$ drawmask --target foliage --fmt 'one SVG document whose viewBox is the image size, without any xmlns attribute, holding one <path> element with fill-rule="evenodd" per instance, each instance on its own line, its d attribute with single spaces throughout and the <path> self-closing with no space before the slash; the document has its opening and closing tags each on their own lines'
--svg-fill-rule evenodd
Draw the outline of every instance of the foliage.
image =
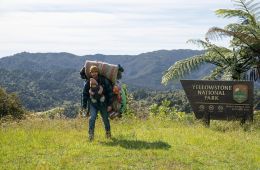
<svg viewBox="0 0 260 170">
<path fill-rule="evenodd" d="M 158 92 L 160 91 L 139 90 L 141 91 L 134 91 L 132 94 L 133 98 L 129 101 L 132 101 L 131 107 L 135 115 L 139 114 L 143 115 L 144 113 L 150 115 L 152 112 L 152 115 L 166 115 L 185 114 L 189 117 L 191 115 L 192 111 L 191 105 L 190 105 L 186 95 L 183 90 L 165 91 Z M 255 88 L 254 93 L 254 110 L 260 110 L 260 102 L 259 104 L 260 98 L 260 90 Z M 161 114 L 160 114 L 159 107 L 162 112 Z M 149 108 L 149 110 L 146 109 Z"/>
<path fill-rule="evenodd" d="M 206 34 L 205 41 L 201 40 L 190 40 L 187 42 L 191 42 L 202 46 L 205 50 L 205 54 L 194 56 L 177 62 L 173 65 L 167 70 L 162 78 L 162 83 L 166 85 L 170 80 L 180 78 L 188 74 L 196 68 L 205 63 L 210 63 L 216 66 L 208 77 L 204 77 L 207 79 L 243 80 L 245 79 L 256 80 L 260 79 L 260 23 L 259 21 L 260 7 L 259 3 L 254 3 L 254 0 L 238 0 L 234 1 L 238 8 L 234 10 L 222 9 L 216 11 L 217 15 L 228 18 L 235 17 L 239 17 L 241 22 L 228 24 L 224 29 L 215 27 L 211 28 Z M 210 42 L 209 39 L 221 38 L 225 36 L 231 37 L 230 46 L 231 49 L 223 47 L 218 46 Z"/>
<path fill-rule="evenodd" d="M 177 111 L 190 113 L 191 111 L 191 107 L 185 94 L 183 90 L 162 91 L 155 91 L 149 90 L 141 89 L 132 92 L 134 100 L 141 101 L 141 100 L 146 101 L 147 107 L 148 107 L 153 104 L 162 105 L 162 102 L 165 100 L 169 101 L 171 107 L 175 107 L 177 110 Z"/>
<path fill-rule="evenodd" d="M 68 105 L 64 107 L 64 110 L 62 114 L 67 118 L 76 118 L 78 115 L 80 111 L 80 107 L 75 105 Z"/>
<path fill-rule="evenodd" d="M 32 112 L 32 113 L 26 117 L 31 118 L 32 118 L 32 119 L 36 117 L 36 118 L 38 117 L 46 119 L 46 118 L 53 119 L 59 119 L 64 117 L 63 115 L 64 111 L 64 107 L 57 107 L 46 111 L 40 112 L 34 112 L 36 113 Z"/>
<path fill-rule="evenodd" d="M 256 90 L 254 92 L 254 110 L 260 110 L 260 89 Z"/>
<path fill-rule="evenodd" d="M 152 117 L 156 117 L 161 120 L 168 119 L 179 121 L 186 121 L 190 123 L 193 123 L 194 121 L 194 116 L 191 114 L 186 114 L 185 112 L 181 112 L 179 111 L 174 107 L 172 107 L 170 106 L 171 102 L 167 100 L 164 100 L 160 106 L 157 104 L 152 104 L 149 109 L 150 110 L 150 114 Z"/>
<path fill-rule="evenodd" d="M 15 71 L 11 71 L 0 69 L 0 85 L 6 88 L 7 92 L 16 92 L 20 99 L 24 107 L 30 110 L 38 111 L 42 111 L 47 110 L 51 108 L 60 106 L 64 104 L 72 104 L 80 103 L 80 98 L 82 91 L 83 83 L 78 74 L 76 70 L 67 69 L 63 70 L 50 71 L 46 72 L 33 72 L 17 70 Z"/>
<path fill-rule="evenodd" d="M 163 101 L 166 100 L 170 102 L 169 106 L 172 107 L 174 107 L 178 112 L 182 112 L 191 113 L 192 111 L 191 107 L 187 98 L 186 95 L 183 90 L 173 90 L 175 91 L 158 92 L 146 99 L 152 103 L 150 104 L 155 103 L 159 105 L 163 105 Z"/>
<path fill-rule="evenodd" d="M 13 117 L 14 118 L 19 118 L 19 119 L 23 117 L 23 116 L 26 112 L 20 102 L 20 101 L 16 95 L 16 94 L 13 93 L 11 94 L 6 93 L 6 91 L 4 89 L 0 88 L 0 119 L 5 116 L 9 115 Z"/>
<path fill-rule="evenodd" d="M 154 89 L 169 89 L 169 87 L 162 86 L 160 82 L 162 72 L 171 65 L 174 61 L 202 53 L 203 52 L 199 50 L 180 49 L 178 50 L 160 50 L 152 52 L 144 53 L 137 55 L 104 55 L 100 54 L 94 55 L 77 56 L 72 54 L 66 53 L 29 53 L 25 52 L 16 54 L 8 57 L 4 57 L 0 59 L 0 68 L 10 71 L 13 74 L 21 74 L 21 72 L 28 72 L 31 74 L 35 75 L 34 78 L 28 77 L 19 77 L 20 79 L 14 81 L 19 83 L 19 80 L 26 81 L 23 79 L 31 79 L 35 81 L 38 78 L 47 73 L 52 73 L 57 74 L 59 79 L 53 79 L 52 76 L 47 77 L 48 82 L 43 79 L 43 83 L 61 85 L 64 79 L 68 77 L 72 77 L 72 82 L 78 82 L 79 78 L 79 72 L 83 66 L 86 60 L 94 60 L 107 62 L 113 64 L 120 64 L 125 70 L 122 77 L 122 81 L 132 87 L 148 87 Z M 202 71 L 200 71 L 194 76 L 199 77 L 205 73 Z M 82 88 L 82 81 L 78 84 L 75 85 L 80 88 Z M 58 75 L 57 73 L 59 70 L 65 74 Z M 0 79 L 5 76 L 0 73 Z M 5 82 L 0 81 L 0 85 Z M 71 70 L 68 72 L 64 71 L 66 70 Z M 75 72 L 71 72 L 72 69 Z M 3 86 L 7 88 L 9 86 Z M 73 76 L 69 74 L 74 74 Z M 37 87 L 37 82 L 35 82 Z M 150 82 L 148 84 L 145 82 Z"/>
<path fill-rule="evenodd" d="M 228 18 L 239 18 L 238 23 L 232 23 L 227 25 L 224 29 L 216 27 L 210 28 L 205 37 L 213 39 L 225 37 L 231 37 L 230 46 L 234 49 L 234 53 L 237 53 L 238 63 L 241 63 L 235 68 L 238 69 L 238 74 L 248 73 L 244 79 L 248 79 L 255 80 L 260 79 L 260 19 L 260 4 L 252 0 L 234 0 L 234 4 L 236 5 L 237 9 L 220 9 L 216 11 L 216 14 L 221 17 Z"/>
<path fill-rule="evenodd" d="M 148 115 L 147 107 L 144 106 L 146 106 L 143 101 L 139 101 L 135 100 L 134 99 L 133 95 L 131 93 L 127 93 L 127 105 L 125 113 L 123 113 L 123 117 L 126 116 L 129 118 L 138 117 L 136 116 L 146 118 Z"/>
<path fill-rule="evenodd" d="M 53 119 L 76 118 L 79 116 L 81 116 L 83 115 L 80 115 L 82 110 L 80 108 L 78 105 L 73 105 L 69 104 L 61 107 L 54 108 L 46 111 L 33 113 L 28 117 L 36 117 Z"/>
<path fill-rule="evenodd" d="M 175 111 L 177 113 L 181 113 L 187 112 L 185 113 L 190 113 L 192 112 L 191 107 L 189 103 L 183 90 L 167 91 L 154 91 L 142 89 L 137 90 L 139 91 L 132 91 L 134 92 L 128 94 L 128 113 L 129 111 L 131 115 L 142 118 L 146 118 L 150 116 L 151 111 L 150 109 L 156 106 L 156 108 L 164 108 L 164 105 L 165 106 L 169 107 L 171 111 L 167 110 L 163 111 L 165 115 L 169 115 L 170 114 L 175 115 Z M 154 115 L 157 115 L 156 111 L 153 111 Z M 169 111 L 169 113 L 166 112 Z"/>
<path fill-rule="evenodd" d="M 88 126 L 85 119 L 59 120 L 28 120 L 17 123 L 7 124 L 1 124 L 0 133 L 0 169 L 259 169 L 259 154 L 260 136 L 259 129 L 253 129 L 245 132 L 238 122 L 228 126 L 221 126 L 214 122 L 210 128 L 206 128 L 200 124 L 188 124 L 165 119 L 151 118 L 147 120 L 131 119 L 123 119 L 111 122 L 113 136 L 111 140 L 106 139 L 102 121 L 99 118 L 96 123 L 95 140 L 92 142 L 88 142 L 87 133 Z"/>
</svg>

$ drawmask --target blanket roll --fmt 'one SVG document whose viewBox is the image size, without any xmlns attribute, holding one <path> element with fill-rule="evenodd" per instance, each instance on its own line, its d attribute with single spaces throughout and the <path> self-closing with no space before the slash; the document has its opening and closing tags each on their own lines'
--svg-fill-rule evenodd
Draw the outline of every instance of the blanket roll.
<svg viewBox="0 0 260 170">
<path fill-rule="evenodd" d="M 89 79 L 90 75 L 90 72 L 89 71 L 91 66 L 93 65 L 97 66 L 98 70 L 99 70 L 99 74 L 104 76 L 114 83 L 115 83 L 117 79 L 118 69 L 118 65 L 111 64 L 99 61 L 94 61 L 86 60 L 85 65 L 85 73 Z"/>
</svg>

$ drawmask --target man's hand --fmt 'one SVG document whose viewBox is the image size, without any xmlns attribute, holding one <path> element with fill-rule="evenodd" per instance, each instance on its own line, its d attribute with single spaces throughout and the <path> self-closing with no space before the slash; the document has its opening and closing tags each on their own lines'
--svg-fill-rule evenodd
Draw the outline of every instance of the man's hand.
<svg viewBox="0 0 260 170">
<path fill-rule="evenodd" d="M 112 107 L 110 106 L 107 107 L 107 112 L 110 112 L 112 109 Z"/>
<path fill-rule="evenodd" d="M 100 87 L 98 93 L 100 96 L 103 92 L 103 88 L 100 84 Z"/>
<path fill-rule="evenodd" d="M 92 97 L 94 94 L 95 94 L 90 88 L 89 93 Z"/>
</svg>

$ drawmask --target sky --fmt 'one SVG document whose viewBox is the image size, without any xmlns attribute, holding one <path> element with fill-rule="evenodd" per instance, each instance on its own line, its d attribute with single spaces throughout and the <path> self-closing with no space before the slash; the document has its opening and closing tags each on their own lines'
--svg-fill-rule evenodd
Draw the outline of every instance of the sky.
<svg viewBox="0 0 260 170">
<path fill-rule="evenodd" d="M 24 51 L 33 53 L 40 52 L 66 52 L 78 55 L 98 54 L 115 55 L 132 55 L 164 49 L 166 50 L 179 49 L 199 49 L 196 45 L 185 43 L 190 39 L 204 39 L 204 36 L 208 29 L 214 26 L 223 28 L 230 20 L 217 17 L 213 11 L 223 8 L 234 8 L 231 0 L 145 0 L 0 0 L 0 57 L 8 56 Z"/>
</svg>

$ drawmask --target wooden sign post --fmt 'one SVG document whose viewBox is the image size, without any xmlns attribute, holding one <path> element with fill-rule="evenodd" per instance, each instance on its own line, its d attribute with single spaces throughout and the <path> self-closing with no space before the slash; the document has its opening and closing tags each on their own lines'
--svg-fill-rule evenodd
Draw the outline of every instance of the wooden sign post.
<svg viewBox="0 0 260 170">
<path fill-rule="evenodd" d="M 241 120 L 241 123 L 243 123 L 247 120 L 253 121 L 253 82 L 249 81 L 221 81 L 187 80 L 181 80 L 181 83 L 197 119 L 204 119 L 205 123 L 209 126 L 210 124 L 210 120 Z"/>
</svg>

